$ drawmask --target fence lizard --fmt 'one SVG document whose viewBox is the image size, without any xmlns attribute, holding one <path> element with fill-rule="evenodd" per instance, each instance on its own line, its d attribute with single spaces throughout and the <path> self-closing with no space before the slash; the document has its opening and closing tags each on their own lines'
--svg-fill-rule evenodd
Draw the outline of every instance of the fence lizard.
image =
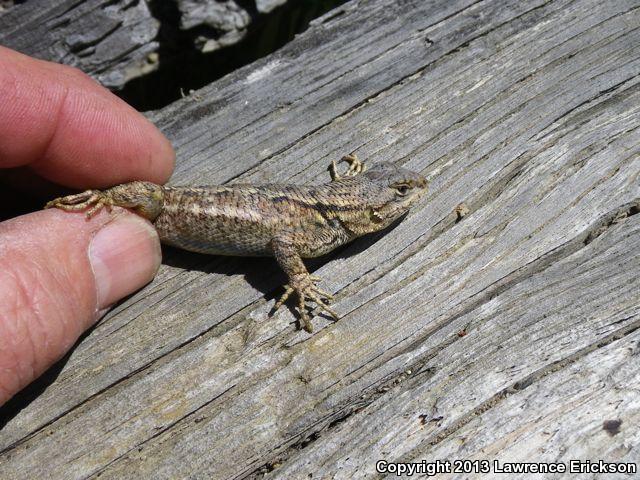
<svg viewBox="0 0 640 480">
<path fill-rule="evenodd" d="M 119 206 L 133 210 L 153 223 L 163 243 L 191 251 L 210 254 L 246 256 L 273 256 L 289 278 L 284 293 L 273 307 L 274 312 L 295 292 L 303 328 L 311 333 L 312 325 L 305 305 L 308 299 L 337 320 L 337 315 L 328 305 L 333 296 L 317 287 L 320 278 L 309 274 L 301 258 L 321 256 L 362 235 L 382 230 L 404 215 L 426 190 L 427 180 L 419 174 L 390 163 L 378 163 L 369 169 L 352 154 L 341 159 L 349 164 L 347 171 L 340 176 L 335 161 L 329 167 L 332 182 L 316 186 L 268 184 L 264 185 L 242 184 L 198 187 L 164 186 L 142 181 L 122 184 L 104 191 L 90 190 L 74 195 L 59 198 L 47 203 L 46 208 L 56 207 L 69 211 L 86 210 L 88 219 L 103 207 Z"/>
</svg>

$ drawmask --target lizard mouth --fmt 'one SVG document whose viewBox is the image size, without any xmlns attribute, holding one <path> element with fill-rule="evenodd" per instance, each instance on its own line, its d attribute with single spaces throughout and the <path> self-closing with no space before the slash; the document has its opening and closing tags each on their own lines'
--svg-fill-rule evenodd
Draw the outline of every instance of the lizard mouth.
<svg viewBox="0 0 640 480">
<path fill-rule="evenodd" d="M 384 219 L 382 215 L 377 211 L 373 209 L 371 209 L 369 213 L 369 217 L 372 223 L 376 224 L 380 224 L 384 222 Z"/>
</svg>

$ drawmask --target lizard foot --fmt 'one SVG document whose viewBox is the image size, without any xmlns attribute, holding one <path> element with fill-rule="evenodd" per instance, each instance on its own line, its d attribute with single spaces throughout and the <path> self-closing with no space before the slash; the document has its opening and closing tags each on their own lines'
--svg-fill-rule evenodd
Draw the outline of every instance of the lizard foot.
<svg viewBox="0 0 640 480">
<path fill-rule="evenodd" d="M 314 330 L 308 313 L 306 307 L 306 300 L 308 299 L 316 304 L 322 310 L 330 314 L 337 321 L 339 315 L 328 306 L 328 302 L 333 299 L 333 296 L 317 287 L 316 283 L 322 280 L 318 277 L 313 275 L 306 274 L 293 277 L 290 284 L 285 285 L 285 292 L 273 307 L 273 311 L 278 310 L 295 291 L 298 298 L 298 307 L 301 317 L 300 322 L 303 329 L 310 333 Z"/>
<path fill-rule="evenodd" d="M 356 155 L 352 153 L 353 154 L 346 155 L 341 158 L 340 162 L 345 162 L 349 164 L 347 171 L 342 175 L 339 174 L 337 170 L 337 165 L 334 159 L 329 167 L 330 174 L 333 181 L 338 180 L 345 177 L 350 177 L 355 176 L 365 171 L 366 167 L 362 161 L 358 159 Z"/>
<path fill-rule="evenodd" d="M 78 211 L 88 209 L 85 217 L 90 218 L 96 214 L 104 205 L 109 211 L 113 201 L 102 192 L 97 190 L 87 190 L 87 191 L 77 194 L 58 198 L 46 203 L 45 208 L 58 208 L 67 211 Z"/>
</svg>

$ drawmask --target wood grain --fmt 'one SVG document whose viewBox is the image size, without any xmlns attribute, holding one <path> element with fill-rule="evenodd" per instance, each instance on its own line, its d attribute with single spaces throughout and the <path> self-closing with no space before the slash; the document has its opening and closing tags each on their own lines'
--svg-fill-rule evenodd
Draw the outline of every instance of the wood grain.
<svg viewBox="0 0 640 480">
<path fill-rule="evenodd" d="M 193 62 L 197 52 L 210 52 L 238 43 L 264 19 L 266 14 L 284 4 L 287 0 L 258 0 L 253 7 L 250 3 L 231 0 L 179 0 L 154 2 L 134 0 L 30 0 L 26 2 L 0 2 L 0 44 L 34 57 L 77 67 L 90 75 L 107 87 L 120 90 L 131 80 L 148 75 L 167 63 L 176 62 L 175 57 L 190 54 Z M 186 41 L 191 45 L 190 52 L 184 51 Z"/>
<path fill-rule="evenodd" d="M 315 266 L 329 291 L 336 292 L 339 322 L 317 317 L 313 336 L 295 329 L 295 316 L 287 310 L 267 317 L 283 278 L 271 260 L 208 257 L 165 249 L 165 264 L 153 283 L 118 306 L 78 345 L 52 378 L 16 400 L 0 434 L 0 478 L 166 477 L 170 478 L 354 478 L 375 476 L 375 460 L 406 461 L 463 458 L 565 462 L 572 458 L 640 462 L 637 425 L 640 409 L 638 397 L 640 215 L 640 1 L 409 1 L 375 0 L 349 3 L 322 18 L 283 49 L 150 116 L 177 146 L 179 160 L 174 184 L 281 181 L 320 183 L 330 160 L 352 151 L 371 161 L 392 160 L 422 172 L 430 178 L 430 195 L 399 226 L 383 235 L 360 240 Z M 623 422 L 613 436 L 602 425 L 610 420 Z"/>
<path fill-rule="evenodd" d="M 30 0 L 23 4 L 15 5 L 5 11 L 0 11 L 0 44 L 37 58 L 62 63 L 76 67 L 91 75 L 107 87 L 120 88 L 129 80 L 154 70 L 158 65 L 153 59 L 158 49 L 158 43 L 155 39 L 159 28 L 159 23 L 151 14 L 145 1 L 117 0 L 61 0 L 57 1 L 39 0 Z"/>
</svg>

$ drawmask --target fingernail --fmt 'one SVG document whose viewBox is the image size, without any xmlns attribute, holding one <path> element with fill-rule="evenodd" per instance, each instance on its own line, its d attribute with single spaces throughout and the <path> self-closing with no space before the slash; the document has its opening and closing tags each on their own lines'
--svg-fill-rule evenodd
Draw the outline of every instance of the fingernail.
<svg viewBox="0 0 640 480">
<path fill-rule="evenodd" d="M 157 233 L 147 221 L 133 214 L 124 214 L 116 217 L 102 228 L 93 238 L 89 247 L 89 258 L 94 275 L 97 292 L 97 310 L 102 309 L 114 303 L 120 299 L 134 292 L 149 282 L 157 272 L 161 261 L 161 251 Z"/>
</svg>

